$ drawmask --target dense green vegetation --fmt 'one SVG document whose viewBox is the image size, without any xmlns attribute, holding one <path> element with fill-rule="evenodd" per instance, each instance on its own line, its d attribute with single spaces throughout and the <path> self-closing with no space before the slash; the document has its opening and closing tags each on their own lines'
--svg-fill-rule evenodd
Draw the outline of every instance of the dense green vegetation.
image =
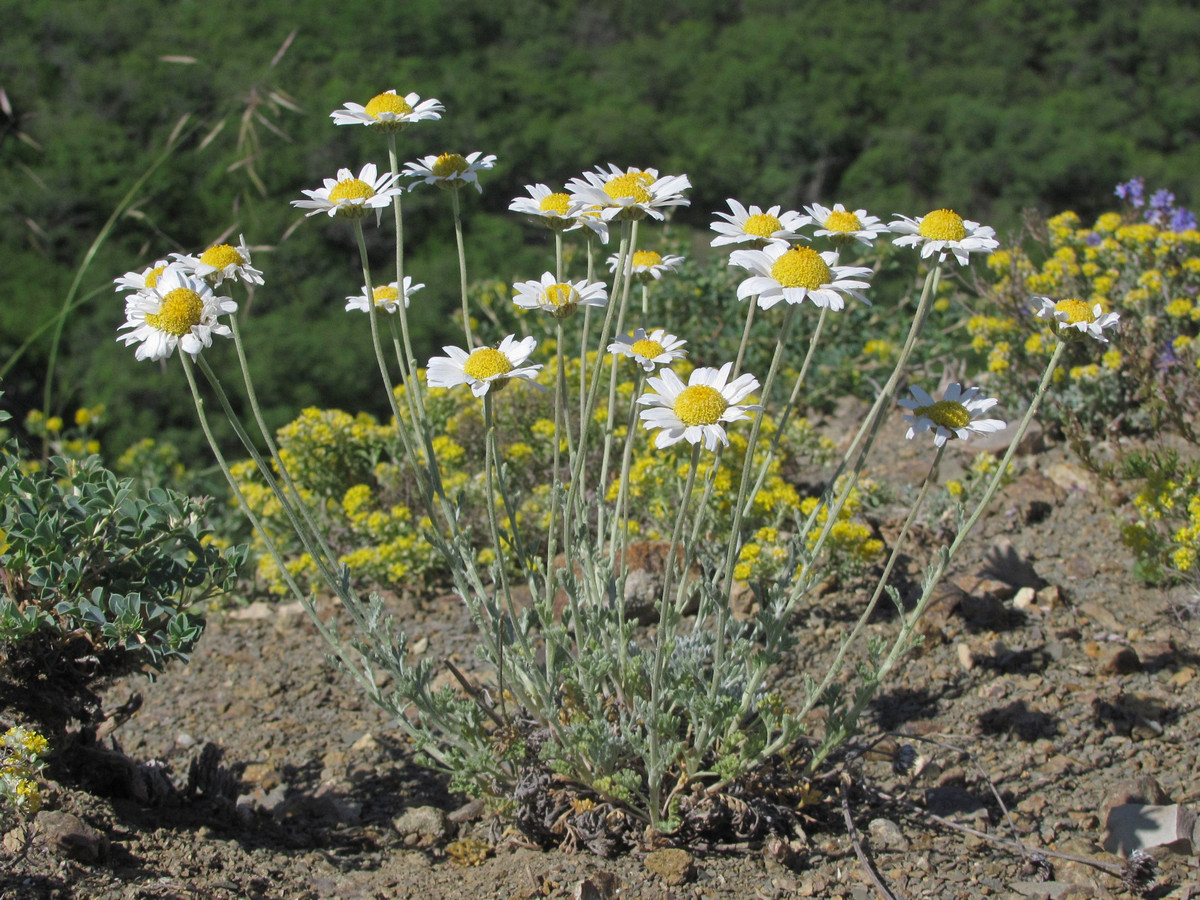
<svg viewBox="0 0 1200 900">
<path fill-rule="evenodd" d="M 363 128 L 333 128 L 328 112 L 392 87 L 442 99 L 448 115 L 401 135 L 404 159 L 449 149 L 499 154 L 482 197 L 466 196 L 468 253 L 474 276 L 536 278 L 544 265 L 545 238 L 504 211 L 526 182 L 558 183 L 600 162 L 651 166 L 692 176 L 692 203 L 675 221 L 703 230 L 727 197 L 761 205 L 845 202 L 885 215 L 949 205 L 1004 232 L 1017 226 L 1023 208 L 1076 209 L 1086 217 L 1110 203 L 1112 185 L 1137 173 L 1186 197 L 1200 196 L 1200 11 L 1189 1 L 1036 0 L 865 0 L 848 5 L 796 0 L 619 0 L 609 3 L 458 0 L 275 4 L 142 0 L 103 5 L 33 1 L 4 4 L 0 81 L 12 111 L 0 111 L 0 255 L 6 271 L 0 313 L 0 364 L 33 339 L 6 377 L 6 400 L 18 413 L 41 404 L 54 321 L 86 252 L 135 179 L 159 156 L 181 115 L 190 116 L 176 151 L 154 172 L 90 264 L 67 324 L 49 412 L 105 401 L 112 412 L 108 446 L 115 451 L 146 433 L 197 445 L 179 367 L 136 363 L 113 339 L 123 309 L 110 280 L 174 251 L 196 252 L 225 234 L 245 234 L 268 281 L 253 302 L 247 336 L 260 390 L 276 423 L 310 403 L 382 412 L 360 320 L 342 313 L 343 299 L 361 285 L 349 228 L 325 218 L 306 221 L 287 203 L 341 167 L 387 161 L 382 139 Z M 446 195 L 427 189 L 405 199 L 412 275 L 429 286 L 420 296 L 421 356 L 433 350 L 458 290 Z M 381 266 L 388 256 L 386 235 L 378 243 Z"/>
</svg>

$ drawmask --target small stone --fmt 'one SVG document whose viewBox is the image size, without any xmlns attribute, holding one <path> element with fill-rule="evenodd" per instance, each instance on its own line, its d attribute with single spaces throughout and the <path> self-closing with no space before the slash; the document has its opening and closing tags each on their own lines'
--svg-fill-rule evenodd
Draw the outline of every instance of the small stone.
<svg viewBox="0 0 1200 900">
<path fill-rule="evenodd" d="M 1125 675 L 1142 671 L 1141 661 L 1136 652 L 1130 647 L 1120 646 L 1110 651 L 1102 656 L 1099 669 L 1102 674 L 1117 675 Z"/>
<path fill-rule="evenodd" d="M 43 811 L 38 817 L 37 822 L 49 849 L 57 855 L 82 863 L 93 863 L 100 862 L 108 856 L 109 842 L 107 836 L 88 825 L 79 817 L 63 811 Z"/>
<path fill-rule="evenodd" d="M 644 863 L 646 869 L 662 878 L 666 884 L 673 886 L 682 885 L 690 881 L 694 874 L 693 860 L 691 854 L 681 849 L 675 848 L 669 848 L 649 853 L 646 857 Z"/>
<path fill-rule="evenodd" d="M 1186 666 L 1175 673 L 1172 676 L 1169 680 L 1170 684 L 1177 688 L 1182 688 L 1189 684 L 1196 676 L 1196 669 L 1190 666 Z"/>
<path fill-rule="evenodd" d="M 351 750 L 360 753 L 378 753 L 380 749 L 379 743 L 371 733 L 365 733 L 351 745 Z"/>
<path fill-rule="evenodd" d="M 1078 605 L 1078 611 L 1095 625 L 1107 632 L 1123 633 L 1125 629 L 1112 612 L 1098 602 L 1092 601 L 1086 601 Z"/>
<path fill-rule="evenodd" d="M 959 662 L 965 671 L 971 671 L 975 666 L 975 661 L 974 656 L 968 644 L 964 643 L 957 643 L 956 650 Z"/>
<path fill-rule="evenodd" d="M 874 842 L 883 847 L 894 850 L 905 851 L 909 849 L 909 841 L 900 828 L 894 821 L 884 818 L 875 818 L 868 825 L 868 832 Z"/>
<path fill-rule="evenodd" d="M 180 732 L 175 739 L 175 745 L 183 749 L 187 749 L 195 745 L 196 741 L 194 737 L 184 732 Z"/>
<path fill-rule="evenodd" d="M 414 843 L 428 845 L 439 841 L 452 834 L 453 827 L 442 810 L 431 806 L 423 806 L 408 809 L 392 821 L 393 826 L 407 844 L 410 837 L 415 837 Z"/>
</svg>

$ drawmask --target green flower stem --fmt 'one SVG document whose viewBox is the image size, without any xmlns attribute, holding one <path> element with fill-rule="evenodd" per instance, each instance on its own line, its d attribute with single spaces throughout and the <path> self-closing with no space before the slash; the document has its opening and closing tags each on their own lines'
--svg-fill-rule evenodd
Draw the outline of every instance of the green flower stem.
<svg viewBox="0 0 1200 900">
<path fill-rule="evenodd" d="M 562 231 L 554 229 L 555 247 L 556 282 L 562 283 L 564 279 L 563 236 Z"/>
<path fill-rule="evenodd" d="M 319 570 L 324 581 L 336 581 L 337 577 L 334 573 L 336 557 L 315 530 L 308 527 L 310 520 L 297 492 L 295 503 L 280 486 L 269 465 L 263 457 L 238 418 L 219 379 L 203 356 L 197 356 L 196 361 L 216 395 L 221 406 L 236 435 L 255 463 L 266 484 L 280 505 L 291 527 Z M 285 471 L 280 460 L 281 474 Z"/>
<path fill-rule="evenodd" d="M 822 307 L 817 322 L 810 340 L 807 352 L 788 399 L 779 416 L 777 427 L 766 452 L 765 458 L 759 468 L 752 491 L 748 495 L 744 512 L 748 514 L 752 503 L 765 483 L 771 463 L 775 457 L 791 415 L 794 411 L 810 365 L 815 353 L 828 312 L 828 307 Z"/>
<path fill-rule="evenodd" d="M 250 373 L 237 317 L 231 315 L 230 324 L 246 393 L 255 421 L 276 468 L 282 478 L 290 496 L 290 503 L 302 515 L 309 534 L 319 543 L 321 555 L 331 561 L 335 559 L 335 555 L 325 539 L 323 532 L 313 519 L 308 505 L 304 502 L 288 468 L 284 464 L 273 436 L 263 417 Z M 206 377 L 218 391 L 231 422 L 235 421 L 216 375 L 211 369 L 205 358 L 201 356 L 198 361 Z M 285 498 L 279 497 L 282 508 L 287 510 L 289 505 Z M 321 557 L 312 553 L 314 560 Z M 272 480 L 267 481 L 275 489 Z"/>
<path fill-rule="evenodd" d="M 474 345 L 470 321 L 466 260 L 462 224 L 460 199 L 458 188 L 451 188 L 451 193 L 454 227 L 458 256 L 463 321 L 466 341 L 466 351 L 470 353 Z"/>
<path fill-rule="evenodd" d="M 828 509 L 827 518 L 807 560 L 803 564 L 796 580 L 796 587 L 789 596 L 786 611 L 791 612 L 806 593 L 813 563 L 818 560 L 824 544 L 857 482 L 863 461 L 871 447 L 885 408 L 889 408 L 936 294 L 940 275 L 941 263 L 938 259 L 927 275 L 910 330 L 892 373 L 864 420 L 830 481 L 829 495 L 833 503 L 818 504 L 808 518 L 802 533 L 809 534 L 823 505 Z M 848 471 L 848 475 L 839 488 L 838 482 L 842 474 Z"/>
<path fill-rule="evenodd" d="M 697 443 L 693 445 L 689 467 L 665 563 L 658 629 L 654 641 L 654 656 L 650 684 L 649 712 L 646 723 L 649 739 L 649 751 L 646 760 L 651 827 L 657 831 L 661 811 L 659 807 L 663 778 L 669 762 L 661 758 L 660 721 L 668 715 L 668 711 L 660 708 L 663 702 L 663 678 L 669 645 L 673 645 L 673 639 L 678 618 L 674 605 L 669 602 L 676 560 L 676 550 L 689 508 L 702 445 Z M 680 577 L 686 581 L 687 571 Z"/>
<path fill-rule="evenodd" d="M 485 494 L 489 526 L 493 549 L 496 555 L 494 571 L 498 573 L 499 587 L 511 621 L 515 622 L 516 615 L 507 578 L 506 551 L 501 539 L 495 500 L 495 474 L 497 466 L 497 445 L 492 393 L 490 391 L 483 396 L 483 413 L 485 428 Z M 497 654 L 498 688 L 502 712 L 504 708 L 504 651 L 505 641 L 504 616 L 499 615 L 495 624 L 497 631 L 495 646 Z M 511 525 L 515 531 L 516 521 L 510 521 Z M 522 633 L 520 638 L 523 643 L 526 639 Z"/>
<path fill-rule="evenodd" d="M 731 377 L 735 379 L 740 374 L 745 354 L 749 341 L 757 307 L 758 296 L 749 297 L 749 304 L 742 336 L 739 345 Z"/>
<path fill-rule="evenodd" d="M 561 319 L 556 319 L 556 339 L 555 354 L 556 366 L 551 483 L 551 487 L 545 573 L 546 585 L 546 602 L 552 604 L 557 582 L 557 575 L 554 565 L 557 550 L 556 513 L 562 490 L 561 465 L 561 436 L 566 432 L 568 441 L 568 459 L 572 459 L 569 431 L 565 418 L 565 397 L 566 387 L 565 362 L 563 349 L 564 335 Z M 560 252 L 561 248 L 561 233 L 556 232 Z M 564 547 L 569 540 L 569 535 L 564 535 Z"/>
<path fill-rule="evenodd" d="M 901 657 L 914 646 L 913 634 L 920 620 L 931 602 L 935 589 L 955 556 L 994 497 L 1050 383 L 1065 348 L 1065 343 L 1060 340 L 1049 362 L 1036 392 L 1004 456 L 979 502 L 948 548 L 943 549 L 926 576 L 922 594 L 912 612 L 906 615 L 902 614 L 903 623 L 888 655 L 856 694 L 855 701 L 841 721 L 839 730 L 826 737 L 805 768 L 810 774 L 839 745 L 853 733 L 862 711 L 871 700 L 879 684 L 884 682 Z"/>
</svg>

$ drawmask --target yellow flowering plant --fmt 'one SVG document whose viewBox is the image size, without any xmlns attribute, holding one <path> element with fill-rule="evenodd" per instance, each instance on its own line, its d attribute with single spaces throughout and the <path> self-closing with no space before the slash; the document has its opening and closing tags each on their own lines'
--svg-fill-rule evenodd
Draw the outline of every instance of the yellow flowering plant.
<svg viewBox="0 0 1200 900">
<path fill-rule="evenodd" d="M 396 128 L 383 128 L 390 165 L 343 169 L 295 205 L 340 221 L 357 241 L 363 281 L 354 298 L 391 413 L 390 423 L 315 409 L 275 434 L 263 422 L 232 296 L 237 264 L 223 283 L 180 261 L 126 302 L 125 340 L 142 360 L 179 357 L 206 437 L 279 582 L 306 605 L 320 634 L 369 699 L 390 713 L 428 763 L 451 773 L 453 787 L 494 798 L 532 840 L 550 846 L 571 836 L 604 853 L 663 835 L 708 841 L 715 812 L 749 803 L 759 814 L 748 840 L 795 823 L 794 813 L 753 789 L 757 773 L 786 756 L 807 784 L 857 731 L 865 708 L 918 639 L 917 625 L 938 583 L 990 501 L 1073 335 L 1061 332 L 1010 449 L 952 540 L 932 557 L 919 598 L 900 598 L 888 578 L 932 487 L 947 443 L 1004 427 L 979 387 L 954 383 L 936 400 L 915 384 L 897 401 L 930 312 L 939 304 L 941 273 L 997 248 L 992 229 L 943 208 L 885 223 L 861 210 L 813 205 L 807 213 L 731 203 L 714 229 L 736 275 L 723 290 L 735 339 L 715 353 L 681 329 L 694 323 L 688 305 L 656 304 L 663 285 L 687 267 L 670 254 L 637 255 L 674 208 L 688 204 L 689 177 L 609 164 L 570 180 L 561 191 L 535 184 L 512 206 L 554 246 L 546 271 L 514 284 L 508 309 L 494 283 L 473 302 L 462 217 L 495 157 L 428 156 L 400 171 Z M 886 240 L 917 254 L 925 274 L 903 325 L 891 333 L 871 402 L 854 437 L 808 491 L 798 491 L 802 461 L 830 453 L 799 414 L 821 367 L 814 362 L 827 330 L 871 304 L 872 246 Z M 404 286 L 402 195 L 431 184 L 449 195 L 459 267 L 461 341 L 419 361 L 407 323 L 408 293 L 374 294 L 378 264 L 369 254 L 364 228 L 388 218 L 396 239 L 385 278 Z M 419 545 L 435 554 L 478 631 L 481 683 L 431 657 L 410 660 L 406 633 L 378 592 L 364 596 L 363 582 L 405 583 Z M 843 555 L 883 561 L 875 586 L 828 668 L 809 673 L 793 706 L 771 689 L 794 641 L 794 623 Z M 900 405 L 912 438 L 932 439 L 930 468 L 889 553 L 855 516 L 870 492 L 863 474 L 883 417 Z M 217 337 L 232 339 L 250 433 L 208 356 Z M 222 409 L 251 459 L 231 466 L 212 434 L 208 402 Z M 863 630 L 885 593 L 898 609 L 895 630 L 888 639 L 866 641 Z M 316 590 L 335 595 L 354 633 L 347 635 L 316 613 Z M 743 619 L 730 602 L 740 574 L 754 579 L 759 609 Z M 399 108 L 392 95 L 344 115 L 342 124 L 372 124 L 376 110 Z M 1114 322 L 1105 318 L 1083 336 L 1100 340 Z M 648 530 L 661 537 L 652 554 L 644 544 Z M 542 815 L 561 799 L 570 813 Z M 650 597 L 635 615 L 633 597 Z"/>
</svg>

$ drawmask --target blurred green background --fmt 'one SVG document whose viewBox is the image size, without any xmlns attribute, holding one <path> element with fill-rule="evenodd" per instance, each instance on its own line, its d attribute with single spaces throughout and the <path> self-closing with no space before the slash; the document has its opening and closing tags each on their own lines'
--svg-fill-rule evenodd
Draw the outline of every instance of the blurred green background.
<svg viewBox="0 0 1200 900">
<path fill-rule="evenodd" d="M 675 214 L 675 226 L 703 231 L 729 196 L 759 206 L 842 202 L 887 217 L 948 206 L 1005 234 L 1017 230 L 1023 210 L 1095 212 L 1114 206 L 1113 185 L 1137 174 L 1190 202 L 1200 186 L 1200 14 L 1194 2 L 1089 0 L 859 0 L 843 3 L 767 0 L 558 0 L 436 0 L 255 3 L 124 0 L 120 3 L 4 0 L 0 7 L 0 205 L 0 366 L 24 349 L 5 377 L 3 403 L 17 415 L 41 406 L 55 320 L 89 247 L 132 185 L 160 156 L 181 116 L 190 116 L 175 151 L 152 173 L 85 272 L 65 328 L 50 393 L 52 414 L 105 402 L 110 410 L 104 445 L 112 454 L 146 434 L 174 441 L 188 454 L 201 453 L 194 412 L 178 364 L 139 363 L 114 339 L 124 308 L 111 279 L 174 252 L 198 252 L 219 238 L 244 234 L 268 283 L 254 295 L 245 332 L 261 398 L 276 425 L 311 404 L 384 412 L 363 320 L 343 312 L 344 299 L 362 286 L 352 230 L 342 222 L 303 215 L 288 204 L 340 168 L 387 162 L 385 141 L 364 127 L 333 127 L 329 112 L 390 88 L 443 100 L 447 115 L 399 136 L 403 160 L 444 151 L 496 153 L 497 168 L 483 176 L 484 195 L 463 194 L 472 278 L 536 279 L 547 265 L 549 239 L 505 210 L 526 184 L 542 181 L 554 186 L 600 163 L 648 167 L 691 176 L 691 207 Z M 447 318 L 457 307 L 457 272 L 447 195 L 429 188 L 405 196 L 408 272 L 428 286 L 413 303 L 419 357 L 427 358 L 450 333 Z M 390 257 L 390 230 L 368 230 L 382 273 Z M 221 347 L 214 366 L 232 372 L 232 349 Z"/>
</svg>

